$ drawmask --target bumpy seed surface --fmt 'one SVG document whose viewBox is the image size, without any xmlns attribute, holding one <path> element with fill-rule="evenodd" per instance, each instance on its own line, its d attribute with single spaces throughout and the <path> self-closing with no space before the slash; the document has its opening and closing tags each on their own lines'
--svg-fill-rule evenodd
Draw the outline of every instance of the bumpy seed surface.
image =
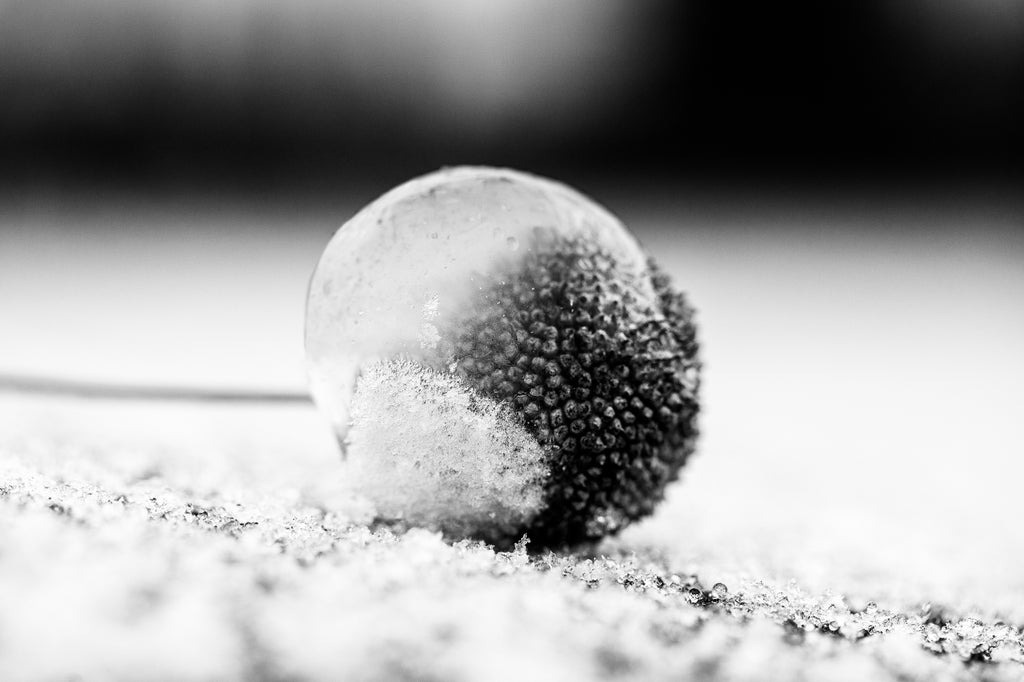
<svg viewBox="0 0 1024 682">
<path fill-rule="evenodd" d="M 566 545 L 597 539 L 651 512 L 692 451 L 697 433 L 699 366 L 693 314 L 683 295 L 673 290 L 667 277 L 651 262 L 648 267 L 657 299 L 655 306 L 640 304 L 638 284 L 618 270 L 613 259 L 594 245 L 575 240 L 558 240 L 537 246 L 513 272 L 481 275 L 481 294 L 461 325 L 455 344 L 458 373 L 477 391 L 511 406 L 542 445 L 549 447 L 551 474 L 546 483 L 546 506 L 525 532 L 542 546 Z"/>
</svg>

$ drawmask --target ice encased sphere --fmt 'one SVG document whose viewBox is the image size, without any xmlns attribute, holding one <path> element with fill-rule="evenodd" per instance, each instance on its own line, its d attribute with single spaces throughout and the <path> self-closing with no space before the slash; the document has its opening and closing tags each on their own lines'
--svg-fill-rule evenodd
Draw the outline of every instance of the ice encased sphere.
<svg viewBox="0 0 1024 682">
<path fill-rule="evenodd" d="M 562 184 L 512 170 L 462 166 L 437 172 L 400 185 L 364 208 L 333 236 L 312 276 L 307 304 L 306 347 L 312 396 L 331 421 L 346 454 L 348 481 L 385 516 L 503 544 L 526 532 L 540 542 L 561 543 L 599 537 L 650 511 L 693 447 L 698 364 L 690 310 L 618 220 L 599 205 Z"/>
</svg>

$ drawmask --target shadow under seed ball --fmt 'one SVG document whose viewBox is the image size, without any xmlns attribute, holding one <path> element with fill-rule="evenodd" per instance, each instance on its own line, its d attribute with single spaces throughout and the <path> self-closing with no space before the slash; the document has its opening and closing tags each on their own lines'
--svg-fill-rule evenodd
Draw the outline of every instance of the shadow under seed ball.
<svg viewBox="0 0 1024 682">
<path fill-rule="evenodd" d="M 334 426 L 344 450 L 349 484 L 384 516 L 507 547 L 526 533 L 535 547 L 567 546 L 600 539 L 651 513 L 695 447 L 700 364 L 692 308 L 618 220 L 585 196 L 559 183 L 507 169 L 463 167 L 436 172 L 401 185 L 363 209 L 335 234 L 312 277 L 307 307 L 306 344 L 312 395 Z"/>
</svg>

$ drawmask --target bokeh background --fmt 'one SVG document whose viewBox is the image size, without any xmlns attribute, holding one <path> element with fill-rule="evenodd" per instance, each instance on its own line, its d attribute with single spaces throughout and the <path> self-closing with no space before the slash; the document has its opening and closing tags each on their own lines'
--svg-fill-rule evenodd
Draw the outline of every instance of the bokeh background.
<svg viewBox="0 0 1024 682">
<path fill-rule="evenodd" d="M 980 179 L 990 172 L 1016 170 L 1022 142 L 1024 9 L 1008 0 L 910 0 L 896 4 L 873 0 L 834 7 L 808 2 L 635 1 L 546 3 L 539 0 L 374 0 L 271 2 L 252 0 L 163 2 L 6 0 L 0 5 L 0 146 L 14 177 L 71 170 L 120 183 L 132 179 L 145 186 L 155 178 L 231 185 L 323 182 L 335 194 L 337 176 L 389 183 L 440 165 L 476 161 L 527 167 L 550 174 L 605 174 L 647 184 L 656 170 L 673 178 L 797 176 L 818 179 L 824 170 L 865 176 L 948 173 Z"/>
<path fill-rule="evenodd" d="M 635 537 L 742 555 L 754 535 L 777 557 L 855 557 L 859 567 L 924 580 L 950 571 L 996 590 L 1020 583 L 1024 543 L 1012 530 L 1024 465 L 1024 305 L 1022 142 L 1024 138 L 1024 5 L 1006 0 L 867 0 L 857 3 L 474 0 L 253 1 L 0 0 L 0 373 L 152 385 L 303 392 L 302 318 L 306 281 L 330 234 L 367 201 L 407 178 L 455 163 L 506 165 L 558 178 L 587 192 L 622 217 L 690 294 L 700 313 L 706 370 L 703 446 L 667 508 Z"/>
</svg>

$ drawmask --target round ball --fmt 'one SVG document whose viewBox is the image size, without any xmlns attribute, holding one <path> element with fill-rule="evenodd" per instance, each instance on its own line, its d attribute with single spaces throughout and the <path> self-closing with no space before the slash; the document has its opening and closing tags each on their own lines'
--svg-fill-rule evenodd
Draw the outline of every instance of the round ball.
<svg viewBox="0 0 1024 682">
<path fill-rule="evenodd" d="M 443 170 L 405 183 L 376 200 L 345 224 L 330 241 L 313 275 L 307 304 L 306 345 L 312 395 L 334 426 L 346 456 L 348 482 L 375 504 L 380 515 L 506 546 L 527 533 L 535 546 L 564 546 L 601 538 L 650 513 L 695 447 L 700 364 L 692 308 L 614 216 L 582 194 L 552 181 L 506 169 L 466 167 Z"/>
</svg>

